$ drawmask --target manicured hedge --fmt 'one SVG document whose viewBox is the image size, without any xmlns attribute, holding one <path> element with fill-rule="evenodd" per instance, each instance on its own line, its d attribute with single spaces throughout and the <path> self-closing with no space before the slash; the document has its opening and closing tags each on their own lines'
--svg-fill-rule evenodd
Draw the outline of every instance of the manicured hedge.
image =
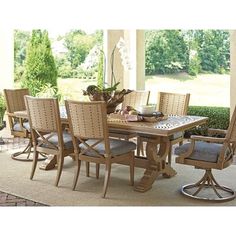
<svg viewBox="0 0 236 236">
<path fill-rule="evenodd" d="M 188 137 L 192 134 L 198 134 L 205 135 L 208 127 L 211 128 L 222 129 L 226 130 L 228 128 L 230 119 L 230 108 L 226 107 L 217 107 L 197 106 L 190 106 L 188 110 L 188 115 L 192 115 L 209 117 L 209 119 L 207 125 L 199 127 L 196 128 L 189 131 L 187 131 L 185 136 Z"/>
</svg>

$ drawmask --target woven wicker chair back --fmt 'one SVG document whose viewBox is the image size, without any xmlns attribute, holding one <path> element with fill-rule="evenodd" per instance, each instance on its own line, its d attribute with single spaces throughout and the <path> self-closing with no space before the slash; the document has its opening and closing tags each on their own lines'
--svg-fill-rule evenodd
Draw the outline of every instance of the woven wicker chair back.
<svg viewBox="0 0 236 236">
<path fill-rule="evenodd" d="M 149 104 L 148 103 L 150 92 L 151 91 L 132 91 L 132 92 L 124 96 L 124 100 L 122 104 L 122 109 L 123 109 L 127 106 L 131 106 L 136 109 L 140 108 L 138 107 L 140 106 Z"/>
<path fill-rule="evenodd" d="M 85 138 L 103 139 L 104 137 L 108 137 L 107 130 L 108 130 L 107 125 L 107 119 L 106 106 L 105 102 L 84 102 L 70 101 L 67 103 L 67 108 L 69 111 L 71 121 L 71 125 L 73 130 L 73 136 L 87 139 Z"/>
<path fill-rule="evenodd" d="M 8 112 L 11 113 L 18 111 L 26 110 L 25 102 L 24 101 L 24 97 L 25 95 L 29 95 L 29 90 L 27 89 L 4 89 L 4 93 L 6 101 L 7 109 Z"/>
<path fill-rule="evenodd" d="M 158 95 L 159 97 L 157 105 L 157 110 L 162 112 L 163 114 L 182 115 L 187 115 L 187 111 L 189 103 L 190 95 L 191 94 L 180 94 L 170 93 L 160 92 Z"/>
<path fill-rule="evenodd" d="M 26 96 L 28 111 L 32 128 L 41 132 L 57 132 L 58 130 L 58 120 L 60 120 L 60 118 L 58 100 L 53 98 L 38 98 L 27 96 Z"/>
</svg>

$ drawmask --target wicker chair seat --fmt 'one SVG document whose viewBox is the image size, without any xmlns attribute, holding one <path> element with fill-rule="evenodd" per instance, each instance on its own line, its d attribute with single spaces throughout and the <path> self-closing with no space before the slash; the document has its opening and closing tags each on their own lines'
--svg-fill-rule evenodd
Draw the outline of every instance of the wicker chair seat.
<svg viewBox="0 0 236 236">
<path fill-rule="evenodd" d="M 72 138 L 70 134 L 68 132 L 64 131 L 62 135 L 63 135 L 63 137 L 64 145 L 65 149 L 72 149 L 73 147 Z M 58 136 L 56 132 L 54 135 L 53 133 L 53 136 L 48 139 L 48 142 L 52 143 L 53 145 L 58 146 Z M 51 146 L 46 143 L 41 143 L 43 144 L 39 145 L 40 147 L 51 148 Z M 46 138 L 50 135 L 52 134 L 47 134 L 43 136 Z M 42 138 L 38 138 L 38 141 L 42 141 Z"/>
<path fill-rule="evenodd" d="M 18 122 L 16 122 L 13 126 L 13 130 L 16 131 L 22 131 L 22 128 L 20 123 Z M 27 122 L 23 122 L 23 126 L 26 130 L 30 132 L 30 126 L 28 120 Z"/>
<path fill-rule="evenodd" d="M 124 154 L 125 154 L 136 149 L 136 144 L 130 141 L 121 140 L 115 139 L 109 139 L 110 141 L 110 149 L 112 156 L 118 156 Z M 99 154 L 104 155 L 105 153 L 105 149 L 104 142 L 102 142 L 100 143 L 94 147 L 95 150 L 99 152 Z M 85 152 L 85 155 L 96 157 L 98 157 L 97 153 L 92 151 L 93 150 L 89 150 Z M 90 139 L 85 142 L 89 144 L 90 145 L 91 145 L 98 141 L 97 139 Z M 80 144 L 79 147 L 83 150 L 86 148 L 84 144 Z"/>
<path fill-rule="evenodd" d="M 187 159 L 202 161 L 210 162 L 212 163 L 216 163 L 218 160 L 222 146 L 222 144 L 213 143 L 209 143 L 201 141 L 199 141 L 195 143 L 194 151 L 193 152 Z M 183 145 L 176 148 L 175 150 L 175 154 L 177 155 L 181 155 L 185 153 L 189 150 L 190 146 L 190 143 L 187 143 Z"/>
</svg>

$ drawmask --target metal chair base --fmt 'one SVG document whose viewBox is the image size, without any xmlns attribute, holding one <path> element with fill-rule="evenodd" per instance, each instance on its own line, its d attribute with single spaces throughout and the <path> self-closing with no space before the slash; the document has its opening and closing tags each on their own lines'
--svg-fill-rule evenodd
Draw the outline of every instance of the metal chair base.
<svg viewBox="0 0 236 236">
<path fill-rule="evenodd" d="M 182 187 L 181 191 L 184 195 L 189 197 L 192 198 L 201 200 L 212 201 L 220 202 L 233 200 L 236 196 L 236 192 L 229 188 L 228 187 L 219 185 L 216 181 L 212 174 L 211 170 L 206 170 L 204 175 L 201 179 L 201 180 L 194 184 L 189 184 Z M 209 196 L 211 197 L 205 196 L 199 196 L 200 191 L 206 191 L 208 190 L 213 190 L 214 196 Z"/>
<path fill-rule="evenodd" d="M 27 162 L 29 161 L 33 161 L 33 156 L 31 155 L 33 152 L 31 150 L 33 146 L 32 145 L 31 141 L 29 141 L 29 142 L 24 150 L 22 151 L 17 152 L 12 154 L 11 157 L 13 159 L 19 161 L 23 161 Z M 41 157 L 38 158 L 38 161 L 42 161 L 48 158 L 46 157 L 48 156 L 46 156 L 42 154 L 41 153 Z"/>
</svg>

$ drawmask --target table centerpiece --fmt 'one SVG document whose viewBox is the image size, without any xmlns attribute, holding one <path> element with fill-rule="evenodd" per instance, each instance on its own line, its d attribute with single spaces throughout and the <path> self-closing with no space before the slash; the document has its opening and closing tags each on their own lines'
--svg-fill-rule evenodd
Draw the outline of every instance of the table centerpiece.
<svg viewBox="0 0 236 236">
<path fill-rule="evenodd" d="M 110 60 L 111 66 L 111 85 L 105 83 L 106 60 L 105 54 L 103 50 L 99 49 L 98 50 L 100 55 L 99 59 L 98 70 L 98 81 L 97 85 L 90 85 L 85 89 L 87 90 L 83 90 L 83 95 L 87 95 L 89 97 L 90 101 L 105 101 L 107 105 L 107 113 L 109 114 L 115 112 L 116 108 L 119 104 L 123 102 L 124 98 L 125 95 L 133 91 L 129 89 L 126 89 L 118 90 L 118 86 L 121 82 L 116 82 L 116 80 L 114 72 L 114 57 L 115 51 L 118 47 L 122 61 L 122 65 L 123 65 L 125 69 L 131 69 L 128 55 L 128 51 L 123 38 L 120 38 L 118 42 L 114 47 L 112 51 Z"/>
</svg>

